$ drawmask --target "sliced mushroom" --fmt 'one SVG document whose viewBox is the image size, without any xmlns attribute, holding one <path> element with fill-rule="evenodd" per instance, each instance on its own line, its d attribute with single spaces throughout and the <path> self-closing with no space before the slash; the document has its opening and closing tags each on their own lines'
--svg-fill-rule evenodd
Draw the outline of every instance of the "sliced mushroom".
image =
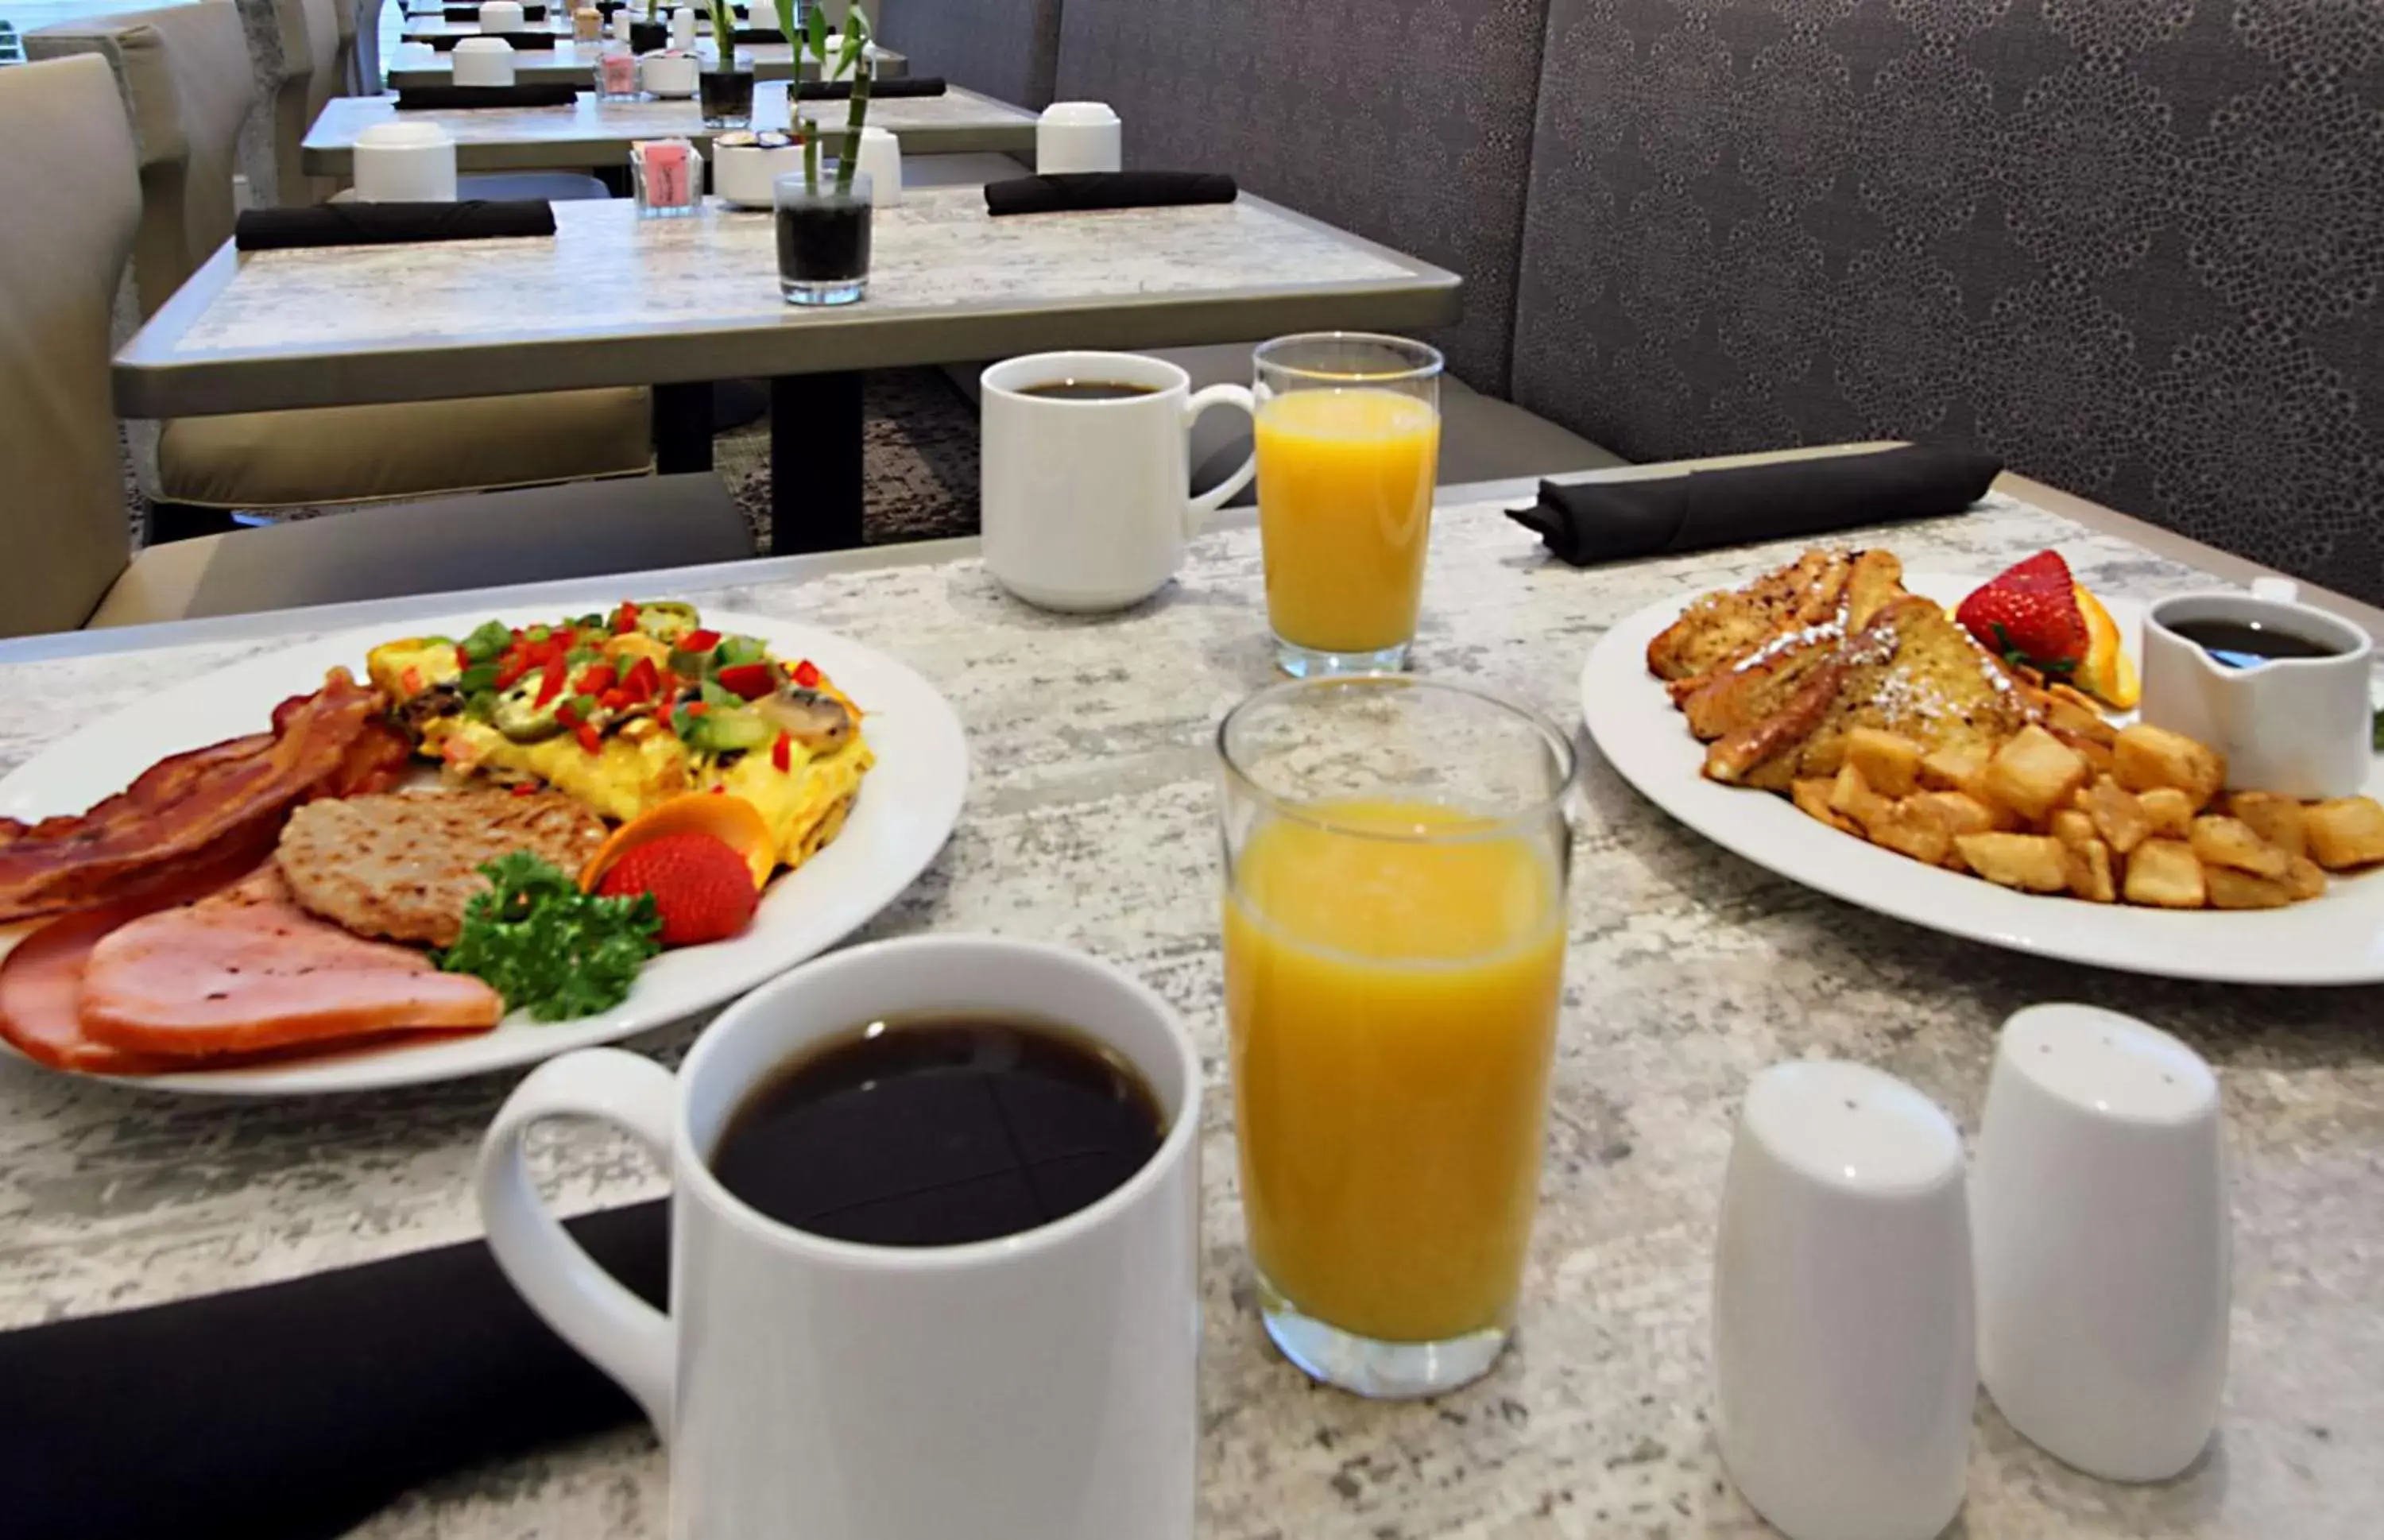
<svg viewBox="0 0 2384 1540">
<path fill-rule="evenodd" d="M 754 703 L 753 708 L 806 749 L 821 753 L 837 749 L 850 739 L 855 727 L 851 713 L 839 700 L 815 689 L 791 685 Z"/>
</svg>

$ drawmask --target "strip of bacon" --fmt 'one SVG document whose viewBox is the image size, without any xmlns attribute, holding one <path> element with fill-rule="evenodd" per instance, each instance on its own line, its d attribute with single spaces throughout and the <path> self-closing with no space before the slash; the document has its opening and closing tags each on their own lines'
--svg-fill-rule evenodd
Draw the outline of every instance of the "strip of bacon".
<svg viewBox="0 0 2384 1540">
<path fill-rule="evenodd" d="M 274 714 L 280 730 L 268 739 L 238 739 L 159 763 L 125 789 L 79 817 L 49 819 L 0 833 L 0 922 L 105 903 L 200 854 L 237 829 L 268 820 L 276 829 L 288 810 L 341 770 L 385 703 L 378 691 L 357 684 L 345 669 L 334 669 L 316 694 L 287 702 Z"/>
</svg>

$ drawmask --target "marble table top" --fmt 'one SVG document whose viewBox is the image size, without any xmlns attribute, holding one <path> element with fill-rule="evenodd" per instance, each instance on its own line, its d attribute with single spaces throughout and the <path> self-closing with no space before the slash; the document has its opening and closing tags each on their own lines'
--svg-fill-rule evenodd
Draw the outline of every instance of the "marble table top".
<svg viewBox="0 0 2384 1540">
<path fill-rule="evenodd" d="M 515 50 L 513 56 L 518 83 L 591 83 L 598 47 L 560 38 L 553 50 Z M 384 58 L 387 83 L 393 88 L 453 83 L 453 55 L 422 42 L 403 42 Z M 788 80 L 799 74 L 793 47 L 782 43 L 738 45 L 737 57 L 761 80 Z M 908 75 L 907 56 L 872 45 L 880 76 L 891 79 Z M 706 68 L 717 65 L 717 49 L 713 40 L 700 37 L 695 52 Z M 804 60 L 800 68 L 801 78 L 817 79 L 817 65 Z"/>
<path fill-rule="evenodd" d="M 303 164 L 312 175 L 349 176 L 356 138 L 367 127 L 394 120 L 441 127 L 456 142 L 458 169 L 468 172 L 627 165 L 629 144 L 636 141 L 677 135 L 707 145 L 712 136 L 694 100 L 602 101 L 583 91 L 572 106 L 397 111 L 393 96 L 336 96 L 328 102 L 302 143 Z M 1033 154 L 1037 116 L 957 86 L 940 96 L 873 98 L 868 122 L 894 132 L 907 155 L 980 153 Z M 754 128 L 784 129 L 790 121 L 786 84 L 764 81 L 754 89 Z M 820 102 L 804 105 L 824 126 L 840 124 L 842 103 Z"/>
<path fill-rule="evenodd" d="M 556 203 L 553 237 L 217 254 L 117 356 L 118 407 L 128 416 L 157 416 L 938 363 L 1062 347 L 1125 347 L 1225 342 L 1303 329 L 1426 328 L 1455 318 L 1456 277 L 1248 194 L 1233 205 L 991 217 L 978 188 L 910 189 L 900 205 L 876 209 L 869 298 L 833 310 L 789 307 L 778 295 L 773 217 L 709 206 L 692 218 L 639 219 L 628 199 Z"/>
<path fill-rule="evenodd" d="M 958 832 L 921 880 L 862 934 L 990 929 L 1088 950 L 1133 970 L 1185 1014 L 1210 1075 L 1205 1161 L 1202 1540 L 1746 1540 L 1768 1533 L 1730 1487 L 1713 1449 L 1707 1358 L 1710 1250 L 1731 1123 L 1748 1076 L 1782 1058 L 1851 1057 L 1909 1079 L 1974 1132 L 1996 1025 L 2024 1003 L 2070 998 L 2128 1010 L 2180 1035 L 2220 1068 L 2230 1149 L 2235 1235 L 2234 1355 L 2218 1443 L 2185 1477 L 2159 1486 L 2115 1486 L 2066 1469 L 2027 1445 L 1980 1399 L 1963 1540 L 2345 1540 L 2373 1534 L 2384 1497 L 2384 1311 L 2375 1308 L 2384 1242 L 2384 1059 L 2372 991 L 2258 990 L 2149 981 L 2008 954 L 1851 909 L 1732 857 L 1659 814 L 1590 752 L 1577 821 L 1567 979 L 1542 1200 L 1515 1350 L 1478 1385 L 1431 1403 L 1370 1403 L 1311 1386 L 1264 1342 L 1243 1250 L 1221 991 L 1211 731 L 1226 706 L 1270 677 L 1257 536 L 1244 528 L 1199 539 L 1177 584 L 1124 616 L 1071 619 L 1024 609 L 968 558 L 680 595 L 664 578 L 620 587 L 833 627 L 903 658 L 949 695 L 972 734 L 975 779 Z M 350 1099 L 231 1104 L 74 1080 L 0 1062 L 0 1326 L 79 1316 L 292 1276 L 476 1236 L 468 1180 L 475 1141 L 513 1075 Z M 1417 666 L 1515 692 L 1577 734 L 1576 672 L 1596 636 L 1641 605 L 1741 580 L 1793 554 L 1793 543 L 1578 572 L 1556 564 L 1492 506 L 1452 506 L 1436 517 Z M 665 1460 L 645 1430 L 627 1429 L 438 1481 L 362 1527 L 362 1540 L 658 1540 L 665 1528 Z M 83 721 L 277 644 L 271 638 L 7 666 L 0 679 L 0 767 L 12 766 Z M 1882 536 L 1913 567 L 1986 573 L 2050 543 L 2096 589 L 2146 597 L 2197 586 L 2191 571 L 2000 496 L 1980 512 Z M 557 1200 L 574 1211 L 651 1197 L 659 1181 L 626 1147 L 577 1127 L 551 1129 L 540 1155 Z M 683 1025 L 631 1045 L 674 1060 L 694 1032 Z"/>
</svg>

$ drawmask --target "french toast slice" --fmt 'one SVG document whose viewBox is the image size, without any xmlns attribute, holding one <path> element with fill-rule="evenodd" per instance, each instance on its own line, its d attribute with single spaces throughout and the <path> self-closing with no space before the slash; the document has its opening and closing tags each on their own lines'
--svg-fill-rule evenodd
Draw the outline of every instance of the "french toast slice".
<svg viewBox="0 0 2384 1540">
<path fill-rule="evenodd" d="M 1834 613 L 1826 620 L 1779 633 L 1750 652 L 1690 680 L 1675 683 L 1671 688 L 1695 738 L 1708 741 L 1752 724 L 1778 710 L 1820 664 L 1832 656 L 1846 635 L 1863 628 L 1885 605 L 1904 596 L 1901 562 L 1889 551 L 1869 551 L 1854 553 Z"/>
<path fill-rule="evenodd" d="M 1651 640 L 1647 650 L 1647 667 L 1658 678 L 1670 682 L 1691 679 L 1757 650 L 1778 634 L 1829 620 L 1838 609 L 1852 560 L 1846 553 L 1813 548 L 1786 566 L 1772 571 L 1738 589 L 1707 593 L 1686 606 L 1680 618 Z"/>
<path fill-rule="evenodd" d="M 1908 595 L 1891 602 L 1802 680 L 1788 699 L 1769 715 L 1723 735 L 1708 748 L 1704 774 L 1719 781 L 1785 792 L 1795 779 L 1833 776 L 1844 762 L 1846 734 L 1860 727 L 1881 728 L 1918 742 L 1925 755 L 1943 750 L 1988 753 L 2044 714 L 2042 701 L 1931 600 Z"/>
</svg>

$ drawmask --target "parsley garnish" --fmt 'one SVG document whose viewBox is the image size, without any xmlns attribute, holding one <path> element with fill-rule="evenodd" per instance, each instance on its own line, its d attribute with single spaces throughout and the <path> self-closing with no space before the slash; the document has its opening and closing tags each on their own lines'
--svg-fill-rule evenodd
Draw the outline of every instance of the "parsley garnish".
<svg viewBox="0 0 2384 1540">
<path fill-rule="evenodd" d="M 652 897 L 606 898 L 582 893 L 569 876 L 536 855 L 524 851 L 503 856 L 479 868 L 493 886 L 470 900 L 457 943 L 436 956 L 441 970 L 478 975 L 499 992 L 509 1009 L 527 1009 L 539 1021 L 558 1021 L 590 1015 L 611 1008 L 626 998 L 643 962 L 660 950 L 660 919 Z"/>
</svg>

